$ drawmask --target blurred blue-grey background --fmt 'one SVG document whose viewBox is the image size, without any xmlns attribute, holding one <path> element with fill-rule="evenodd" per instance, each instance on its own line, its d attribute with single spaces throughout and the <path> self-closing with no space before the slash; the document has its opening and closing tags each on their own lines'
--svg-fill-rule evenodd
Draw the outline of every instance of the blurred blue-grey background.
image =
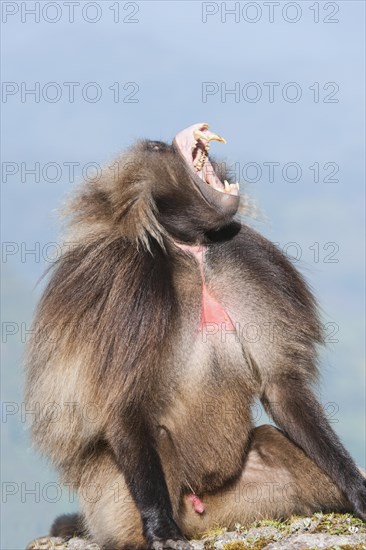
<svg viewBox="0 0 366 550">
<path fill-rule="evenodd" d="M 365 468 L 364 272 L 364 5 L 362 1 L 332 2 L 153 2 L 2 2 L 2 266 L 3 270 L 2 293 L 2 550 L 20 550 L 36 535 L 45 534 L 56 514 L 78 508 L 68 489 L 56 486 L 57 475 L 31 448 L 24 422 L 22 356 L 33 309 L 43 286 L 35 284 L 57 251 L 60 225 L 55 212 L 83 175 L 90 179 L 97 177 L 98 167 L 139 136 L 171 140 L 176 132 L 193 123 L 205 120 L 229 142 L 214 149 L 219 154 L 224 152 L 262 212 L 262 221 L 253 222 L 257 228 L 289 253 L 310 282 L 322 306 L 329 343 L 322 355 L 321 399 L 335 428 L 358 463 Z"/>
</svg>

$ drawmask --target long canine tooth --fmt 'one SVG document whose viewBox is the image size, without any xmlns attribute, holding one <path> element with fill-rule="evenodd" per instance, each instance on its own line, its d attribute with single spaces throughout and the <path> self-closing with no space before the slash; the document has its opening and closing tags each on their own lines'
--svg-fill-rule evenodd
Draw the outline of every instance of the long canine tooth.
<svg viewBox="0 0 366 550">
<path fill-rule="evenodd" d="M 240 191 L 240 187 L 238 182 L 235 184 L 238 191 L 239 189 Z"/>
<path fill-rule="evenodd" d="M 230 184 L 230 191 L 231 193 L 236 191 L 238 188 L 237 189 L 237 185 L 236 183 L 234 184 Z"/>
<path fill-rule="evenodd" d="M 206 129 L 202 130 L 194 130 L 193 133 L 194 138 L 196 141 L 200 140 L 204 143 L 208 143 L 208 142 L 213 140 L 218 141 L 226 144 L 226 140 L 221 136 L 217 134 L 211 132 Z"/>
<path fill-rule="evenodd" d="M 227 180 L 224 180 L 225 191 L 226 193 L 230 193 L 231 192 L 231 188 L 229 182 L 228 184 Z"/>
<path fill-rule="evenodd" d="M 212 140 L 218 141 L 223 143 L 227 143 L 225 139 L 221 136 L 220 135 L 209 132 L 208 131 L 208 135 L 206 138 L 207 141 L 211 141 Z"/>
</svg>

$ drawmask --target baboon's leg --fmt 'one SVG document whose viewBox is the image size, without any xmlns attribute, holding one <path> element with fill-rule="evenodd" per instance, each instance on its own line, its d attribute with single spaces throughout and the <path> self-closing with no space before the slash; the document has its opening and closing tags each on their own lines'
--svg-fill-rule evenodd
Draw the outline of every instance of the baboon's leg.
<svg viewBox="0 0 366 550">
<path fill-rule="evenodd" d="M 224 489 L 214 494 L 199 495 L 205 504 L 205 511 L 202 515 L 194 511 L 191 501 L 185 497 L 177 521 L 186 537 L 192 538 L 206 531 L 219 527 L 233 528 L 236 522 L 245 525 L 254 521 L 267 518 L 276 519 L 285 518 L 294 514 L 309 515 L 316 511 L 351 511 L 350 505 L 340 491 L 320 469 L 295 445 L 281 432 L 274 427 L 264 425 L 253 430 L 252 439 L 247 458 L 240 478 Z M 80 498 L 88 531 L 96 542 L 114 550 L 145 546 L 140 515 L 112 455 L 107 452 L 90 460 L 82 478 L 80 490 Z"/>
<path fill-rule="evenodd" d="M 280 431 L 270 425 L 263 425 L 253 430 L 252 440 L 246 461 L 240 478 L 225 489 L 214 494 L 203 495 L 202 499 L 205 505 L 205 511 L 202 515 L 194 511 L 191 502 L 185 499 L 180 517 L 182 530 L 187 537 L 191 538 L 201 533 L 220 527 L 233 528 L 235 523 L 246 525 L 254 521 L 267 518 L 274 519 L 286 518 L 294 514 L 309 515 L 317 511 L 332 511 L 351 510 L 349 503 L 329 478 L 295 445 Z"/>
<path fill-rule="evenodd" d="M 122 475 L 111 452 L 106 451 L 89 460 L 83 474 L 79 490 L 79 497 L 84 518 L 84 523 L 90 537 L 104 548 L 112 550 L 139 548 L 145 547 L 145 542 L 142 532 L 142 523 L 140 515 Z"/>
</svg>

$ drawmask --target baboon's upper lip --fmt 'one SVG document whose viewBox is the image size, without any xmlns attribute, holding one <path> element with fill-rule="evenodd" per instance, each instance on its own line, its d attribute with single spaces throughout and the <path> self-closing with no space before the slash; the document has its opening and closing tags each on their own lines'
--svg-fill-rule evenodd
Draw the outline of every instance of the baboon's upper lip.
<svg viewBox="0 0 366 550">
<path fill-rule="evenodd" d="M 174 141 L 186 162 L 198 177 L 216 191 L 217 191 L 235 196 L 239 196 L 239 183 L 229 184 L 226 180 L 223 182 L 218 178 L 210 161 L 208 155 L 211 140 L 226 143 L 225 139 L 219 135 L 211 132 L 207 123 L 199 123 L 193 125 L 178 133 Z"/>
</svg>

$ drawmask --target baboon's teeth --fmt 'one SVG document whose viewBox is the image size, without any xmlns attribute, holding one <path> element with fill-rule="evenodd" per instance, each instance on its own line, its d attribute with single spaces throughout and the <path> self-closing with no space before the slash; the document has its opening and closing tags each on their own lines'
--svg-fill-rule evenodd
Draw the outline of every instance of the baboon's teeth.
<svg viewBox="0 0 366 550">
<path fill-rule="evenodd" d="M 204 150 L 199 150 L 199 151 L 196 158 L 193 163 L 194 167 L 200 171 L 201 171 L 207 159 L 207 157 L 208 151 Z"/>
<path fill-rule="evenodd" d="M 201 140 L 203 144 L 205 144 L 212 140 L 217 141 L 224 143 L 226 143 L 226 139 L 221 136 L 212 132 L 208 131 L 208 125 L 207 127 L 203 127 L 203 131 L 198 129 L 193 131 L 193 136 L 196 141 Z"/>
<path fill-rule="evenodd" d="M 237 191 L 239 191 L 239 185 L 238 183 L 234 183 L 228 184 L 230 183 L 226 180 L 224 180 L 224 189 L 221 191 L 223 192 L 236 195 L 238 194 Z"/>
</svg>

